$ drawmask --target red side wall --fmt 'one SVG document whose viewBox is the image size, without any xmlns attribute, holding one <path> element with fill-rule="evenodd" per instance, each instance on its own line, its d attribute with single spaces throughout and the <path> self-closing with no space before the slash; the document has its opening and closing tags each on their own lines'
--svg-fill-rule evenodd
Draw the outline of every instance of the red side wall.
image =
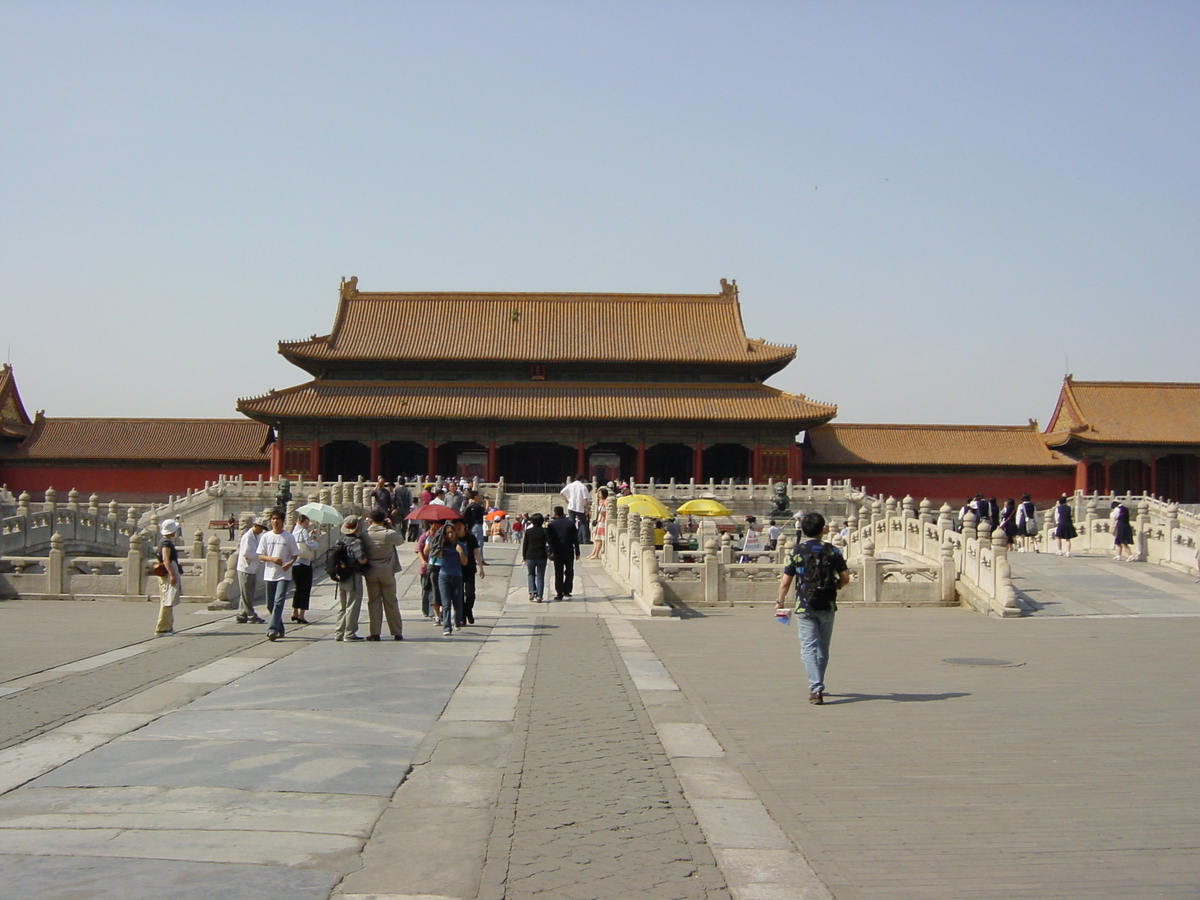
<svg viewBox="0 0 1200 900">
<path fill-rule="evenodd" d="M 849 469 L 817 473 L 817 466 L 810 464 L 805 476 L 819 483 L 830 477 L 837 479 L 850 478 L 855 487 L 863 487 L 868 494 L 901 499 L 908 494 L 918 501 L 926 498 L 938 505 L 945 501 L 955 508 L 977 493 L 995 497 L 1002 503 L 1009 497 L 1019 500 L 1023 493 L 1029 493 L 1036 503 L 1047 503 L 1064 493 L 1071 494 L 1075 485 L 1075 471 L 1073 467 L 1049 473 L 1025 474 L 1011 474 L 994 472 L 935 474 L 931 473 L 885 474 L 857 473 Z"/>
<path fill-rule="evenodd" d="M 220 475 L 232 476 L 241 475 L 249 479 L 269 476 L 269 463 L 265 460 L 261 463 L 233 463 L 202 465 L 125 464 L 119 465 L 46 464 L 8 461 L 0 461 L 0 483 L 6 483 L 15 496 L 25 491 L 40 499 L 47 487 L 54 487 L 61 502 L 65 502 L 67 492 L 74 488 L 85 498 L 94 492 L 104 499 L 151 500 L 184 493 L 189 489 L 201 489 L 206 481 L 215 482 Z"/>
</svg>

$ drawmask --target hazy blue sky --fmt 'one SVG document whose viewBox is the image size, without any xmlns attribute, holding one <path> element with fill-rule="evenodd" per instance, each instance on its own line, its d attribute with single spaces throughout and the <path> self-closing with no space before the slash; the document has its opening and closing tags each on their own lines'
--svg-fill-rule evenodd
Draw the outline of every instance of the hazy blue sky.
<svg viewBox="0 0 1200 900">
<path fill-rule="evenodd" d="M 717 292 L 721 276 L 738 280 L 747 334 L 799 345 L 797 360 L 771 384 L 839 405 L 841 421 L 1021 423 L 1049 417 L 1065 370 L 1082 379 L 1200 381 L 1200 2 L 717 3 L 33 2 L 0 0 L 1 351 L 13 363 L 26 403 L 51 415 L 232 416 L 236 399 L 307 380 L 276 354 L 276 342 L 330 331 L 341 276 L 359 275 L 361 290 Z"/>
</svg>

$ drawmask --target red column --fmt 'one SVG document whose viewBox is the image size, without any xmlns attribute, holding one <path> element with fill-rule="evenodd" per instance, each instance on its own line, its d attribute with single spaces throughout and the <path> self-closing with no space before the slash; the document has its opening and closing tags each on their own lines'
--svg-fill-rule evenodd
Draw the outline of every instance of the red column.
<svg viewBox="0 0 1200 900">
<path fill-rule="evenodd" d="M 1149 482 L 1149 486 L 1145 493 L 1152 495 L 1157 495 L 1157 457 L 1152 457 L 1149 465 L 1150 471 Z"/>
<path fill-rule="evenodd" d="M 698 483 L 702 480 L 703 474 L 703 443 L 698 441 L 694 446 L 692 473 L 692 478 Z"/>
<path fill-rule="evenodd" d="M 761 448 L 760 444 L 756 443 L 751 446 L 751 479 L 756 482 L 761 481 Z"/>
<path fill-rule="evenodd" d="M 435 441 L 431 437 L 427 444 L 427 470 L 426 475 L 431 477 L 436 474 L 445 474 L 443 473 L 437 473 L 437 450 Z"/>
<path fill-rule="evenodd" d="M 1111 460 L 1105 459 L 1103 466 L 1103 485 L 1101 493 L 1106 494 L 1111 494 Z"/>
<path fill-rule="evenodd" d="M 497 469 L 497 456 L 496 441 L 488 441 L 488 458 L 486 475 L 485 480 L 492 483 L 497 482 L 499 477 Z"/>
<path fill-rule="evenodd" d="M 803 479 L 803 458 L 802 447 L 798 444 L 794 442 L 789 448 L 788 471 L 788 477 L 795 483 L 800 483 Z"/>
<path fill-rule="evenodd" d="M 282 475 L 282 468 L 283 446 L 282 441 L 278 439 L 270 445 L 270 480 L 275 481 Z"/>
<path fill-rule="evenodd" d="M 590 480 L 590 474 L 587 469 L 586 458 L 586 445 L 582 442 L 578 442 L 577 447 L 576 474 L 584 475 L 585 480 Z"/>
<path fill-rule="evenodd" d="M 378 439 L 372 439 L 370 443 L 370 457 L 368 477 L 371 480 L 375 480 L 382 474 L 381 469 L 381 457 Z"/>
<path fill-rule="evenodd" d="M 1088 482 L 1089 462 L 1086 457 L 1076 463 L 1075 472 L 1075 484 L 1074 489 L 1078 491 L 1087 492 L 1089 487 Z"/>
<path fill-rule="evenodd" d="M 645 442 L 639 442 L 637 446 L 637 452 L 635 472 L 635 481 L 639 483 L 646 483 Z"/>
<path fill-rule="evenodd" d="M 313 439 L 310 451 L 310 470 L 309 477 L 315 479 L 319 473 L 320 465 L 320 444 L 319 439 Z"/>
</svg>

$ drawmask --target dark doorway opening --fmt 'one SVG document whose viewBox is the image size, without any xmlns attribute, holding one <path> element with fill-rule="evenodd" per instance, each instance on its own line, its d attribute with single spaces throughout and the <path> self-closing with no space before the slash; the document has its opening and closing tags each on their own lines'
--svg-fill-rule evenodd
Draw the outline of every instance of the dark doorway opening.
<svg viewBox="0 0 1200 900">
<path fill-rule="evenodd" d="M 719 482 L 730 480 L 745 481 L 751 477 L 751 453 L 748 447 L 738 444 L 716 444 L 705 449 L 703 453 L 703 468 L 705 476 Z"/>
<path fill-rule="evenodd" d="M 414 441 L 392 441 L 380 445 L 380 472 L 387 480 L 392 481 L 402 474 L 410 476 L 424 475 L 427 464 L 427 446 Z"/>
<path fill-rule="evenodd" d="M 688 481 L 692 476 L 692 468 L 694 449 L 686 444 L 664 444 L 648 446 L 645 456 L 645 473 L 647 480 L 652 478 L 657 482 L 665 482 L 673 478 L 677 481 Z"/>
<path fill-rule="evenodd" d="M 532 442 L 521 442 L 498 447 L 497 458 L 499 473 L 509 484 L 565 484 L 567 479 L 575 475 L 576 449 L 561 444 Z"/>
<path fill-rule="evenodd" d="M 344 440 L 326 443 L 321 448 L 321 472 L 324 478 L 336 481 L 339 477 L 346 481 L 354 481 L 361 477 L 365 479 L 370 477 L 370 448 L 361 442 Z"/>
</svg>

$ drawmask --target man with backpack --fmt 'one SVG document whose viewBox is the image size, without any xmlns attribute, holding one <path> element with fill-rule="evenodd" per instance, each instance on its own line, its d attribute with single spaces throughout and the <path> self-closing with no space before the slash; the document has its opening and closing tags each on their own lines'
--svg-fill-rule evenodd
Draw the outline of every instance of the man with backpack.
<svg viewBox="0 0 1200 900">
<path fill-rule="evenodd" d="M 803 663 L 809 682 L 809 703 L 822 706 L 825 689 L 824 680 L 836 610 L 836 592 L 849 582 L 846 562 L 838 549 L 822 539 L 828 530 L 824 517 L 818 513 L 808 513 L 801 519 L 800 530 L 805 540 L 797 545 L 784 568 L 779 590 L 776 609 L 785 608 L 788 589 L 796 582 L 795 610 Z"/>
<path fill-rule="evenodd" d="M 360 641 L 364 639 L 357 634 L 363 596 L 363 574 L 369 567 L 369 561 L 364 544 L 359 536 L 361 523 L 357 516 L 347 516 L 340 529 L 342 535 L 330 551 L 326 568 L 327 574 L 335 584 L 338 614 L 335 635 L 335 641 Z"/>
</svg>

